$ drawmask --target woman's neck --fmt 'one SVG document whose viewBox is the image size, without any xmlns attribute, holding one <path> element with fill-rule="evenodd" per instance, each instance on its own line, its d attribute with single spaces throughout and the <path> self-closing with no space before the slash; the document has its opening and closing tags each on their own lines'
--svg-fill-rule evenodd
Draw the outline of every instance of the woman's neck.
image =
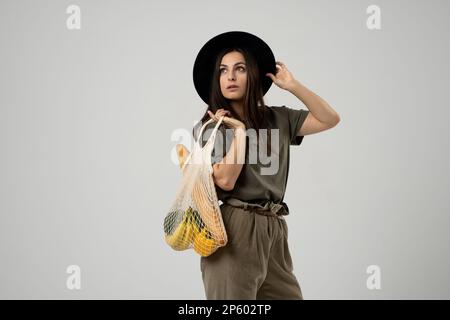
<svg viewBox="0 0 450 320">
<path fill-rule="evenodd" d="M 242 120 L 244 117 L 243 106 L 242 102 L 232 101 L 231 102 L 231 106 L 233 109 L 239 116 Z"/>
</svg>

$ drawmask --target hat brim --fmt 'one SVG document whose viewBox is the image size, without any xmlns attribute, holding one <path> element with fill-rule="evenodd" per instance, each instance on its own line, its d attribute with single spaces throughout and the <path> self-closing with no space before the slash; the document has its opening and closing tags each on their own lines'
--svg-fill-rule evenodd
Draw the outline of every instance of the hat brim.
<svg viewBox="0 0 450 320">
<path fill-rule="evenodd" d="M 274 54 L 268 45 L 261 39 L 253 34 L 241 31 L 230 31 L 218 35 L 209 40 L 199 51 L 195 60 L 193 70 L 193 80 L 196 91 L 205 103 L 209 105 L 209 98 L 211 91 L 211 83 L 217 56 L 222 49 L 228 47 L 239 47 L 247 49 L 253 55 L 257 62 L 259 69 L 263 94 L 266 94 L 272 84 L 272 79 L 265 74 L 270 73 L 275 74 L 276 70 L 276 66 Z"/>
</svg>

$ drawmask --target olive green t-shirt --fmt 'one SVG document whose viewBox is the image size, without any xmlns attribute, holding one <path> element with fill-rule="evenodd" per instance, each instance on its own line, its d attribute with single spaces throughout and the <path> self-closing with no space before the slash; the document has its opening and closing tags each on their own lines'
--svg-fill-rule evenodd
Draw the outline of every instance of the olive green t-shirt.
<svg viewBox="0 0 450 320">
<path fill-rule="evenodd" d="M 310 110 L 302 109 L 295 109 L 284 106 L 267 106 L 268 124 L 272 134 L 271 145 L 271 152 L 267 152 L 267 134 L 261 134 L 259 140 L 252 135 L 247 134 L 246 152 L 245 163 L 233 189 L 229 191 L 224 190 L 216 185 L 217 198 L 223 202 L 230 198 L 236 198 L 247 203 L 257 203 L 263 205 L 269 201 L 283 205 L 289 211 L 287 205 L 283 202 L 288 178 L 290 153 L 290 145 L 298 146 L 302 143 L 304 136 L 296 136 Z M 234 135 L 233 129 L 225 128 L 224 124 L 220 124 L 211 157 L 212 164 L 219 162 L 228 151 Z M 205 128 L 201 142 L 202 147 L 206 142 L 217 122 L 212 122 Z"/>
</svg>

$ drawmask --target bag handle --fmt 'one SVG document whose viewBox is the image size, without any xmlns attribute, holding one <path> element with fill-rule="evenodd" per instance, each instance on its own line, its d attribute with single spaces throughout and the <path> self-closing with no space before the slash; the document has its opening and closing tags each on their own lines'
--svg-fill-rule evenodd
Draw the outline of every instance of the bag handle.
<svg viewBox="0 0 450 320">
<path fill-rule="evenodd" d="M 217 122 L 208 140 L 203 147 L 201 146 L 200 141 L 202 137 L 203 132 L 206 127 L 206 126 L 215 121 L 214 119 L 209 119 L 201 128 L 196 142 L 195 143 L 197 147 L 201 150 L 202 150 L 207 147 L 210 142 L 214 140 L 219 126 L 223 120 L 224 116 L 221 116 Z M 183 165 L 180 171 L 184 171 L 184 169 L 188 163 L 194 152 L 194 150 L 193 149 L 185 160 Z M 209 157 L 211 156 L 209 153 Z M 211 151 L 212 153 L 212 148 Z"/>
<path fill-rule="evenodd" d="M 215 121 L 214 119 L 211 119 L 206 122 L 202 127 L 199 135 L 196 142 L 198 146 L 201 150 L 205 148 L 210 142 L 211 141 L 215 140 L 215 137 L 218 130 L 218 128 L 222 121 L 224 117 L 225 116 L 221 116 L 214 128 L 208 140 L 203 147 L 201 146 L 200 141 L 202 137 L 203 132 L 206 127 L 206 126 Z"/>
</svg>

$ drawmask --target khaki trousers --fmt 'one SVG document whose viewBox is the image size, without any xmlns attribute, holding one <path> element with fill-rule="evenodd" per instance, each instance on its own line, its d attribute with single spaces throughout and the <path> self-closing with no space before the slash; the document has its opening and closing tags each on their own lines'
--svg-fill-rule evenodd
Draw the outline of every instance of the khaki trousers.
<svg viewBox="0 0 450 320">
<path fill-rule="evenodd" d="M 227 245 L 218 249 L 215 253 L 207 257 L 202 257 L 200 262 L 203 282 L 207 299 L 243 299 L 247 300 L 254 299 L 303 299 L 301 289 L 293 271 L 292 259 L 288 247 L 288 231 L 286 222 L 283 216 L 269 215 L 264 215 L 251 208 L 244 209 L 226 204 L 221 204 L 222 215 L 228 237 Z"/>
</svg>

